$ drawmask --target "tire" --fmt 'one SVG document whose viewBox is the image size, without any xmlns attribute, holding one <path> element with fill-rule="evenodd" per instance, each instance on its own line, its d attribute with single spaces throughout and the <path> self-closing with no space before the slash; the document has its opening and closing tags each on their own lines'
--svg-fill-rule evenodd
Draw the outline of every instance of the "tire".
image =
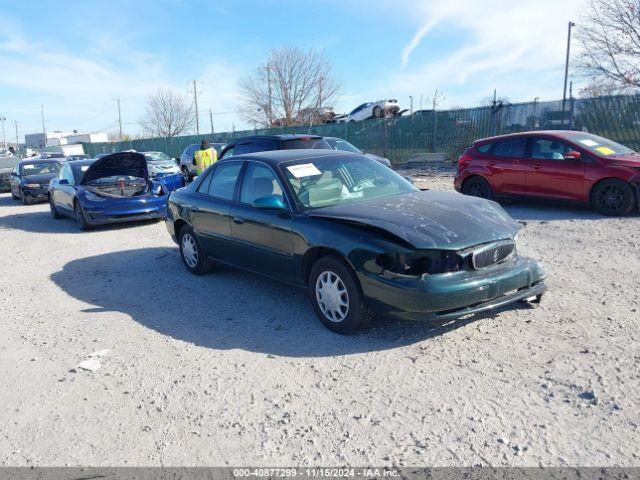
<svg viewBox="0 0 640 480">
<path fill-rule="evenodd" d="M 179 240 L 180 252 L 183 263 L 188 271 L 196 275 L 204 275 L 210 272 L 212 268 L 212 263 L 208 258 L 202 245 L 191 227 L 185 225 L 180 229 L 179 236 Z"/>
<path fill-rule="evenodd" d="M 185 179 L 185 182 L 187 182 L 191 181 L 192 178 L 188 168 L 185 164 L 185 166 L 182 166 L 182 174 Z"/>
<path fill-rule="evenodd" d="M 308 296 L 315 312 L 323 325 L 334 332 L 345 335 L 355 333 L 368 323 L 369 316 L 357 278 L 351 268 L 339 257 L 335 255 L 329 255 L 322 258 L 315 263 L 310 273 L 308 287 Z"/>
<path fill-rule="evenodd" d="M 20 197 L 14 194 L 12 190 L 11 193 L 11 195 L 13 200 L 20 200 Z"/>
<path fill-rule="evenodd" d="M 373 110 L 373 117 L 376 118 L 382 118 L 382 110 L 380 107 L 376 106 Z"/>
<path fill-rule="evenodd" d="M 74 209 L 76 220 L 78 226 L 81 231 L 86 231 L 90 229 L 91 225 L 87 222 L 85 214 L 80 204 L 77 200 L 74 204 Z"/>
<path fill-rule="evenodd" d="M 25 196 L 21 188 L 19 188 L 19 198 L 23 205 L 29 205 L 30 203 L 27 197 L 28 196 Z"/>
<path fill-rule="evenodd" d="M 623 181 L 618 179 L 608 179 L 600 182 L 594 187 L 591 196 L 591 201 L 592 205 L 600 214 L 608 216 L 623 216 L 629 213 L 633 208 L 635 204 L 635 194 L 630 185 Z"/>
<path fill-rule="evenodd" d="M 491 199 L 492 197 L 492 191 L 489 183 L 485 179 L 481 177 L 476 175 L 469 178 L 463 183 L 462 189 L 462 193 L 466 195 L 480 197 L 478 198 Z"/>
<path fill-rule="evenodd" d="M 49 198 L 49 203 L 51 215 L 53 219 L 59 219 L 62 217 L 61 216 L 58 212 L 53 199 L 53 197 L 50 193 Z"/>
</svg>

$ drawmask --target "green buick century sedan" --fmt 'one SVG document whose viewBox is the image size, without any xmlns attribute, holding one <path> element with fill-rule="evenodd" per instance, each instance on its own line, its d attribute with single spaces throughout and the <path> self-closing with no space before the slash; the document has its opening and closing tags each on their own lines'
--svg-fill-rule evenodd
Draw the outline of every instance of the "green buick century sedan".
<svg viewBox="0 0 640 480">
<path fill-rule="evenodd" d="M 168 200 L 167 229 L 180 248 L 184 266 L 194 274 L 205 274 L 217 262 L 241 268 L 307 289 L 310 302 L 320 320 L 327 328 L 342 334 L 354 333 L 365 324 L 372 311 L 410 319 L 453 319 L 516 302 L 539 302 L 545 289 L 545 270 L 537 261 L 517 255 L 516 236 L 521 227 L 497 203 L 456 193 L 421 191 L 390 169 L 361 154 L 324 150 L 282 150 L 240 155 L 226 158 L 213 165 L 188 186 L 172 193 Z"/>
</svg>

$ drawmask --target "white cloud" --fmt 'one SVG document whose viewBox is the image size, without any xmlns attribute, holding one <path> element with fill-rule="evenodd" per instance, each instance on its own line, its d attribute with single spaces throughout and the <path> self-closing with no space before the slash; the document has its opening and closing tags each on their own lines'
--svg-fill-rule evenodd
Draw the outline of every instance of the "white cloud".
<svg viewBox="0 0 640 480">
<path fill-rule="evenodd" d="M 515 100 L 526 100 L 535 96 L 557 98 L 561 93 L 568 20 L 577 20 L 585 0 L 543 0 L 520 2 L 509 0 L 453 0 L 449 2 L 429 2 L 419 0 L 402 9 L 395 8 L 396 15 L 414 19 L 419 26 L 400 52 L 400 69 L 390 69 L 361 101 L 385 97 L 397 97 L 407 104 L 409 95 L 430 97 L 436 89 L 445 91 L 448 106 L 477 104 L 482 97 L 489 96 L 496 87 L 502 94 Z M 440 42 L 448 30 L 452 38 L 451 48 L 439 43 L 437 51 L 442 53 L 435 56 L 428 36 L 437 28 Z M 430 61 L 417 64 L 411 56 L 419 51 L 429 53 Z M 557 75 L 557 85 L 548 82 Z M 572 48 L 578 48 L 575 42 Z"/>
</svg>

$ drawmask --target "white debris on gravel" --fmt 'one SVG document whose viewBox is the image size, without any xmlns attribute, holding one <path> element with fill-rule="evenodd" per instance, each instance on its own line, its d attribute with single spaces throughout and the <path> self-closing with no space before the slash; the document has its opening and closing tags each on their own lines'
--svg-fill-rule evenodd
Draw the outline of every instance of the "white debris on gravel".
<svg viewBox="0 0 640 480">
<path fill-rule="evenodd" d="M 105 350 L 100 350 L 92 353 L 88 356 L 91 358 L 96 357 L 103 357 L 110 353 L 112 351 L 109 349 L 103 349 Z"/>
<path fill-rule="evenodd" d="M 94 372 L 101 368 L 102 366 L 100 360 L 96 358 L 92 359 L 88 359 L 83 361 L 76 366 L 74 370 L 77 372 L 78 369 L 87 371 Z"/>
</svg>

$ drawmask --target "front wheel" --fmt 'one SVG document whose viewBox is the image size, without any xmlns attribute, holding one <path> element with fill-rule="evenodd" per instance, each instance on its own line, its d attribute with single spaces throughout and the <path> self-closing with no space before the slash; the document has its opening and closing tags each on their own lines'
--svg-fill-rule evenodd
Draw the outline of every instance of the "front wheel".
<svg viewBox="0 0 640 480">
<path fill-rule="evenodd" d="M 19 198 L 21 201 L 23 205 L 29 205 L 30 203 L 28 196 L 26 196 L 21 188 L 19 190 Z"/>
<path fill-rule="evenodd" d="M 50 193 L 49 198 L 49 203 L 51 215 L 53 219 L 60 219 L 61 217 L 57 210 L 57 208 L 55 205 L 54 200 L 52 195 Z"/>
<path fill-rule="evenodd" d="M 466 195 L 478 197 L 486 199 L 490 199 L 492 197 L 492 193 L 491 188 L 489 184 L 484 178 L 477 176 L 472 176 L 463 183 L 462 189 L 462 193 Z"/>
<path fill-rule="evenodd" d="M 92 226 L 87 222 L 85 213 L 79 201 L 76 201 L 74 205 L 74 210 L 76 218 L 76 221 L 80 230 L 83 231 L 89 230 Z"/>
<path fill-rule="evenodd" d="M 593 189 L 592 196 L 592 203 L 594 207 L 600 214 L 610 216 L 622 216 L 628 214 L 632 209 L 635 204 L 634 192 L 630 186 L 626 182 L 616 179 L 609 179 L 601 182 Z"/>
<path fill-rule="evenodd" d="M 316 314 L 325 327 L 339 334 L 351 334 L 356 332 L 368 322 L 368 316 L 358 282 L 351 268 L 335 255 L 329 255 L 321 258 L 313 267 L 310 274 L 308 288 L 309 298 Z"/>
<path fill-rule="evenodd" d="M 212 266 L 211 262 L 208 258 L 204 249 L 191 227 L 187 226 L 183 226 L 179 233 L 180 243 L 180 251 L 182 260 L 186 268 L 192 273 L 198 275 L 203 275 L 210 272 Z"/>
</svg>

